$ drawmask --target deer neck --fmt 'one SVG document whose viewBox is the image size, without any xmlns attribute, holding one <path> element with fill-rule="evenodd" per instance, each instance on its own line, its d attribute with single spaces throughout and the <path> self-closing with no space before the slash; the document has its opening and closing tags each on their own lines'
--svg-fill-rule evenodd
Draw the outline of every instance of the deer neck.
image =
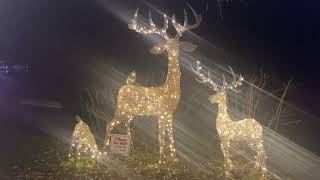
<svg viewBox="0 0 320 180">
<path fill-rule="evenodd" d="M 180 77 L 181 75 L 179 63 L 179 47 L 175 47 L 168 50 L 168 71 L 166 80 L 166 84 L 170 86 L 175 86 L 180 88 Z"/>
<path fill-rule="evenodd" d="M 226 122 L 230 122 L 231 120 L 228 115 L 227 106 L 227 104 L 225 100 L 224 102 L 220 102 L 218 105 L 218 110 L 217 119 L 216 121 L 217 125 L 222 124 L 224 124 Z"/>
</svg>

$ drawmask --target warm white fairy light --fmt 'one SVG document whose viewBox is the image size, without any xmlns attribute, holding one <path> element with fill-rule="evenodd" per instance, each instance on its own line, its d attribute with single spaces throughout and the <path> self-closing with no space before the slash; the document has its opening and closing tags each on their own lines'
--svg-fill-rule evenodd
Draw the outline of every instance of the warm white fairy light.
<svg viewBox="0 0 320 180">
<path fill-rule="evenodd" d="M 185 22 L 184 26 L 181 26 L 176 23 L 173 16 L 172 22 L 177 31 L 176 37 L 170 39 L 167 34 L 168 24 L 168 18 L 164 13 L 164 26 L 162 29 L 158 29 L 153 22 L 149 11 L 149 17 L 150 27 L 147 28 L 138 24 L 137 23 L 138 8 L 136 11 L 133 19 L 128 26 L 131 29 L 143 34 L 157 34 L 161 36 L 166 40 L 165 44 L 156 44 L 150 51 L 155 54 L 160 54 L 167 50 L 168 54 L 168 71 L 166 80 L 162 85 L 154 87 L 146 87 L 134 85 L 136 75 L 133 71 L 129 76 L 125 84 L 119 91 L 117 100 L 117 106 L 114 118 L 107 124 L 106 132 L 105 147 L 106 151 L 108 147 L 110 139 L 109 135 L 114 128 L 123 122 L 127 130 L 127 134 L 130 135 L 130 123 L 134 117 L 141 116 L 154 116 L 158 117 L 160 158 L 159 163 L 164 165 L 166 161 L 165 151 L 166 149 L 165 142 L 165 137 L 167 134 L 169 141 L 169 145 L 170 157 L 172 160 L 176 160 L 176 152 L 173 135 L 173 114 L 180 100 L 180 77 L 181 75 L 179 61 L 179 47 L 183 49 L 183 43 L 178 41 L 183 32 L 195 28 L 200 25 L 201 16 L 195 13 L 195 11 L 189 6 L 192 10 L 196 19 L 196 23 L 192 25 L 187 24 L 187 17 L 185 12 Z M 189 44 L 191 48 L 185 50 L 190 52 L 195 49 L 194 46 Z"/>
<path fill-rule="evenodd" d="M 166 40 L 169 39 L 169 38 L 166 32 L 168 28 L 168 18 L 166 14 L 164 14 L 164 27 L 161 29 L 156 28 L 156 27 L 152 19 L 150 11 L 149 12 L 149 20 L 151 28 L 147 28 L 138 24 L 137 23 L 137 17 L 139 9 L 137 9 L 134 15 L 134 17 L 128 25 L 129 29 L 132 29 L 139 33 L 148 34 L 152 33 L 157 34 L 165 38 Z"/>
<path fill-rule="evenodd" d="M 196 24 L 189 25 L 188 22 L 187 13 L 185 9 L 184 10 L 184 26 L 182 26 L 178 23 L 176 21 L 175 15 L 172 16 L 172 23 L 175 28 L 177 32 L 178 37 L 179 36 L 182 36 L 183 32 L 187 31 L 187 30 L 195 28 L 199 26 L 202 20 L 202 16 L 198 14 L 196 14 L 196 13 L 192 7 L 188 4 L 187 4 L 195 15 L 196 15 L 197 19 L 195 23 Z"/>
<path fill-rule="evenodd" d="M 82 155 L 83 156 L 91 157 L 93 160 L 97 160 L 101 158 L 102 157 L 102 153 L 98 150 L 95 138 L 91 132 L 88 125 L 84 122 L 83 122 L 79 116 L 76 116 L 76 120 L 79 122 L 76 125 L 72 135 L 72 141 L 71 148 L 70 152 L 68 156 L 70 157 L 75 156 L 76 159 L 80 159 Z"/>
<path fill-rule="evenodd" d="M 267 172 L 266 163 L 266 157 L 263 145 L 262 134 L 262 128 L 260 124 L 254 119 L 244 119 L 240 121 L 234 121 L 229 117 L 227 107 L 227 97 L 226 90 L 230 89 L 237 92 L 236 89 L 241 83 L 243 81 L 243 77 L 240 75 L 238 81 L 231 67 L 230 70 L 233 76 L 233 81 L 230 85 L 226 81 L 223 75 L 223 85 L 219 86 L 215 83 L 212 80 L 209 73 L 207 78 L 201 71 L 200 63 L 198 60 L 196 69 L 192 68 L 193 71 L 197 74 L 200 79 L 198 79 L 199 82 L 207 84 L 217 93 L 210 96 L 209 101 L 214 104 L 218 104 L 218 113 L 216 121 L 216 128 L 221 140 L 221 151 L 223 152 L 224 158 L 225 173 L 228 175 L 233 167 L 229 154 L 230 150 L 230 141 L 246 141 L 251 148 L 257 153 L 255 166 L 257 168 L 261 168 L 263 176 Z"/>
</svg>

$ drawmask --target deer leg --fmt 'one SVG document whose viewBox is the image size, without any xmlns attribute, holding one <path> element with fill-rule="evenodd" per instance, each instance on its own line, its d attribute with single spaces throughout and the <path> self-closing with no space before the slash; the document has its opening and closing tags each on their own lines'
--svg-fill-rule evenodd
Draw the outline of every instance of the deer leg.
<svg viewBox="0 0 320 180">
<path fill-rule="evenodd" d="M 161 164 L 165 164 L 164 155 L 164 142 L 165 128 L 163 122 L 164 122 L 164 118 L 162 115 L 161 118 L 160 116 L 158 120 L 159 130 L 159 155 L 160 153 L 159 161 L 160 166 Z"/>
<path fill-rule="evenodd" d="M 251 139 L 250 145 L 256 153 L 255 160 L 255 168 L 257 169 L 261 169 L 263 177 L 267 171 L 266 166 L 266 158 L 264 148 L 261 139 L 253 139 L 252 141 Z"/>
<path fill-rule="evenodd" d="M 131 131 L 130 124 L 133 118 L 132 116 L 128 116 L 128 120 L 125 122 L 125 126 L 127 131 L 127 136 L 128 134 L 131 138 Z"/>
<path fill-rule="evenodd" d="M 176 152 L 174 144 L 173 131 L 173 126 L 172 115 L 168 115 L 167 117 L 166 126 L 168 134 L 169 141 L 170 153 L 171 158 L 175 161 L 176 159 Z"/>
<path fill-rule="evenodd" d="M 130 125 L 133 118 L 133 116 L 128 116 L 129 120 L 128 118 L 128 121 L 125 122 L 126 132 L 127 130 L 127 135 L 129 135 L 130 139 L 130 145 L 133 146 L 133 139 L 132 138 Z"/>
<path fill-rule="evenodd" d="M 110 141 L 110 135 L 113 129 L 120 124 L 119 118 L 120 119 L 116 114 L 115 116 L 111 121 L 107 123 L 106 132 L 106 134 L 104 142 L 104 149 L 105 153 L 107 152 L 109 147 Z"/>
<path fill-rule="evenodd" d="M 106 133 L 104 143 L 104 152 L 106 153 L 108 150 L 110 141 L 109 132 L 110 134 L 113 128 L 111 128 L 109 124 L 107 124 L 106 131 Z"/>
<path fill-rule="evenodd" d="M 259 139 L 256 144 L 257 148 L 256 146 L 257 155 L 256 164 L 257 168 L 261 168 L 262 173 L 263 177 L 265 175 L 267 171 L 266 164 L 266 156 L 263 144 L 261 139 Z"/>
<path fill-rule="evenodd" d="M 232 163 L 230 159 L 229 146 L 230 148 L 230 141 L 225 139 L 221 138 L 221 150 L 224 156 L 224 162 L 225 170 L 225 174 L 226 176 L 230 176 L 230 169 L 232 169 Z"/>
</svg>

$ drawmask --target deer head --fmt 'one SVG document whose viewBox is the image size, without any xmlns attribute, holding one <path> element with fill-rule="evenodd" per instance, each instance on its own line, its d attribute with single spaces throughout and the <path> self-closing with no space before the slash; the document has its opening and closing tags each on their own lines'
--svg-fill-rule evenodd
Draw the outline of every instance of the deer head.
<svg viewBox="0 0 320 180">
<path fill-rule="evenodd" d="M 144 34 L 157 34 L 164 38 L 167 41 L 164 43 L 159 43 L 153 46 L 150 50 L 151 53 L 156 54 L 162 54 L 165 50 L 176 49 L 180 47 L 181 47 L 181 49 L 187 52 L 191 52 L 195 50 L 197 46 L 185 41 L 179 42 L 179 39 L 185 31 L 188 31 L 195 28 L 199 26 L 202 20 L 202 19 L 201 15 L 197 14 L 192 7 L 188 4 L 187 3 L 188 6 L 192 11 L 195 17 L 195 24 L 191 25 L 188 24 L 187 12 L 184 8 L 184 24 L 183 26 L 176 22 L 175 14 L 174 16 L 173 14 L 171 21 L 176 31 L 177 32 L 175 37 L 170 39 L 167 33 L 168 25 L 168 20 L 169 20 L 166 14 L 164 14 L 164 24 L 163 28 L 160 29 L 156 27 L 152 19 L 150 11 L 149 12 L 149 19 L 150 27 L 148 28 L 138 24 L 137 22 L 138 10 L 140 9 L 137 9 L 134 15 L 134 17 L 128 25 L 129 29 L 135 30 L 136 32 Z"/>
<path fill-rule="evenodd" d="M 240 75 L 238 80 L 237 81 L 236 76 L 232 68 L 229 66 L 230 71 L 233 77 L 233 81 L 231 83 L 227 83 L 225 79 L 225 77 L 222 73 L 223 80 L 223 84 L 219 86 L 219 85 L 215 83 L 212 79 L 210 72 L 207 73 L 207 78 L 202 72 L 202 68 L 199 61 L 197 61 L 197 67 L 194 69 L 191 65 L 191 69 L 198 77 L 196 80 L 200 83 L 206 84 L 216 93 L 208 97 L 209 100 L 212 104 L 217 103 L 219 104 L 220 103 L 226 102 L 226 90 L 230 90 L 235 92 L 238 93 L 241 91 L 237 90 L 237 87 L 242 84 L 242 82 L 244 79 L 242 75 Z"/>
</svg>

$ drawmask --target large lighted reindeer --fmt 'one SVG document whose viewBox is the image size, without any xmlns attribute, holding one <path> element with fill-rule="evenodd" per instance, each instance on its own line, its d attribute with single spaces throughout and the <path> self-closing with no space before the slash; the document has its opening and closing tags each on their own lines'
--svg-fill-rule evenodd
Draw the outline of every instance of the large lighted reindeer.
<svg viewBox="0 0 320 180">
<path fill-rule="evenodd" d="M 159 43 L 149 50 L 154 54 L 161 54 L 167 51 L 168 55 L 168 70 L 165 82 L 159 86 L 151 87 L 146 87 L 135 85 L 134 86 L 136 75 L 134 71 L 130 74 L 126 82 L 126 85 L 122 86 L 118 92 L 116 109 L 114 117 L 107 125 L 106 129 L 105 148 L 107 150 L 110 140 L 109 135 L 114 128 L 123 122 L 127 130 L 128 135 L 130 135 L 130 123 L 136 116 L 155 116 L 158 118 L 159 134 L 160 158 L 159 163 L 165 163 L 166 156 L 165 155 L 165 136 L 168 135 L 170 156 L 172 160 L 176 160 L 176 155 L 173 134 L 173 114 L 180 100 L 180 77 L 181 75 L 179 63 L 179 49 L 189 52 L 195 51 L 196 46 L 187 42 L 180 42 L 179 40 L 183 33 L 199 26 L 202 19 L 200 15 L 196 13 L 192 7 L 188 5 L 192 11 L 195 17 L 195 23 L 191 25 L 188 24 L 187 12 L 184 9 L 184 24 L 183 26 L 177 23 L 175 19 L 175 15 L 173 15 L 171 21 L 177 33 L 175 37 L 171 38 L 170 39 L 167 33 L 168 25 L 168 18 L 166 14 L 164 14 L 164 25 L 162 29 L 157 28 L 152 20 L 150 12 L 149 13 L 149 27 L 145 27 L 137 23 L 138 8 L 136 11 L 133 18 L 127 27 L 139 33 L 146 34 L 155 34 L 159 35 L 165 39 L 165 43 Z"/>
<path fill-rule="evenodd" d="M 240 75 L 238 80 L 231 67 L 229 67 L 233 77 L 233 82 L 228 84 L 225 79 L 224 75 L 222 75 L 223 79 L 223 84 L 220 86 L 213 81 L 209 72 L 207 76 L 202 73 L 202 68 L 198 60 L 196 69 L 191 66 L 192 71 L 198 76 L 197 82 L 206 84 L 216 92 L 207 99 L 213 104 L 218 104 L 218 112 L 216 121 L 216 125 L 217 131 L 221 140 L 221 150 L 224 156 L 224 163 L 226 170 L 226 175 L 229 175 L 233 165 L 230 159 L 230 141 L 246 141 L 249 146 L 257 153 L 256 160 L 255 164 L 256 168 L 261 168 L 263 176 L 266 172 L 266 158 L 264 149 L 263 145 L 262 134 L 262 128 L 260 124 L 254 119 L 245 119 L 238 121 L 234 121 L 229 117 L 227 107 L 227 89 L 237 93 L 241 92 L 237 88 L 243 82 L 243 77 Z"/>
</svg>

